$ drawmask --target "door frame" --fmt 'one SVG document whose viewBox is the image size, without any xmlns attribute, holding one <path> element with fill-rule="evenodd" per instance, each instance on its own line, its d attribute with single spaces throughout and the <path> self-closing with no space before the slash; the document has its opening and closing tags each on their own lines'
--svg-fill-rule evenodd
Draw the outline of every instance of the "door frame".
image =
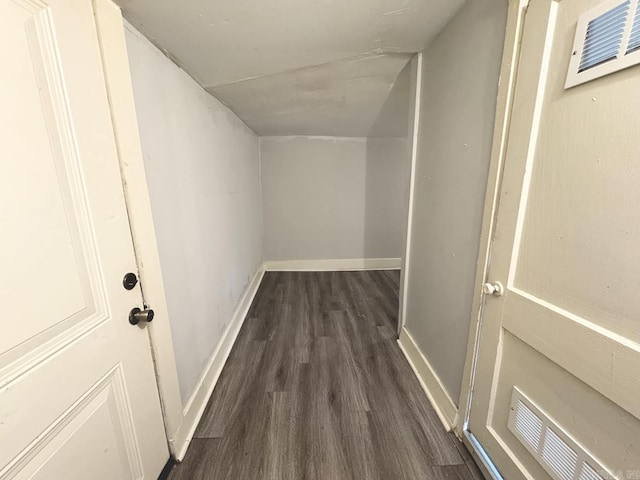
<svg viewBox="0 0 640 480">
<path fill-rule="evenodd" d="M 491 252 L 496 221 L 499 208 L 499 199 L 502 182 L 511 117 L 523 29 L 527 9 L 530 0 L 508 0 L 508 10 L 505 37 L 499 80 L 493 138 L 483 213 L 482 224 L 468 339 L 462 386 L 459 401 L 459 411 L 455 431 L 465 444 L 477 457 L 477 461 L 487 478 L 501 479 L 500 475 L 480 445 L 467 429 L 473 395 L 475 376 L 475 370 L 483 321 L 483 311 L 484 301 L 483 286 L 486 282 L 491 260 Z"/>
<path fill-rule="evenodd" d="M 155 321 L 146 327 L 149 337 L 168 445 L 172 457 L 181 458 L 188 444 L 189 429 L 185 424 L 165 293 L 148 189 L 140 140 L 125 38 L 123 17 L 120 8 L 110 0 L 92 0 L 104 76 L 125 199 L 144 304 L 152 307 L 155 313 Z"/>
<path fill-rule="evenodd" d="M 123 19 L 120 8 L 110 0 L 92 0 L 105 78 L 127 209 L 134 245 L 144 302 L 154 309 L 157 319 L 147 329 L 149 336 L 169 448 L 173 457 L 180 458 L 188 441 L 189 432 L 185 424 L 159 256 L 139 135 L 125 39 Z M 509 3 L 496 107 L 495 123 L 486 192 L 467 349 L 457 420 L 455 431 L 485 466 L 485 476 L 495 478 L 489 458 L 484 458 L 480 447 L 466 432 L 472 397 L 476 359 L 482 322 L 483 295 L 482 290 L 490 264 L 491 250 L 508 135 L 524 19 L 529 0 L 505 0 Z M 417 110 L 421 77 L 422 57 L 418 54 L 416 111 Z M 403 324 L 404 311 L 400 313 L 399 326 Z M 412 144 L 415 151 L 417 127 Z"/>
</svg>

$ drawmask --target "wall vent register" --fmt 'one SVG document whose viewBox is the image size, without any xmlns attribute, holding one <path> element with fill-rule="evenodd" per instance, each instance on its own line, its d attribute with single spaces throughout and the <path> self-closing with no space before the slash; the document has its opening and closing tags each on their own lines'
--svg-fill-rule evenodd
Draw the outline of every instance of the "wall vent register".
<svg viewBox="0 0 640 480">
<path fill-rule="evenodd" d="M 587 12 L 578 19 L 573 47 L 571 54 L 565 88 L 569 88 L 632 66 L 640 63 L 640 0 L 610 0 Z"/>
<path fill-rule="evenodd" d="M 516 387 L 514 387 L 512 397 L 510 413 L 508 421 L 508 428 L 555 480 L 601 480 L 615 478 L 606 468 L 550 418 Z"/>
</svg>

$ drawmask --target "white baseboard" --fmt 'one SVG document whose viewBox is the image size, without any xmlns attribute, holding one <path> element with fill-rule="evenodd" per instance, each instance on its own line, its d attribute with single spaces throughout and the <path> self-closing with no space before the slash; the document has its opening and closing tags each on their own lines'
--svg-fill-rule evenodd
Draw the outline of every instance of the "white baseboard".
<svg viewBox="0 0 640 480">
<path fill-rule="evenodd" d="M 363 270 L 388 270 L 401 268 L 401 258 L 361 258 L 359 259 L 329 259 L 307 260 L 291 260 L 269 261 L 264 261 L 264 267 L 266 271 L 340 271 Z"/>
<path fill-rule="evenodd" d="M 221 340 L 209 360 L 207 365 L 197 383 L 194 391 L 183 409 L 184 419 L 180 428 L 176 435 L 176 461 L 182 461 L 218 379 L 238 335 L 253 300 L 256 294 L 265 271 L 264 266 L 260 265 L 245 290 L 223 335 Z"/>
<path fill-rule="evenodd" d="M 437 414 L 447 431 L 451 431 L 456 424 L 458 409 L 448 394 L 442 382 L 407 330 L 403 327 L 398 342 L 400 347 L 428 397 Z"/>
</svg>

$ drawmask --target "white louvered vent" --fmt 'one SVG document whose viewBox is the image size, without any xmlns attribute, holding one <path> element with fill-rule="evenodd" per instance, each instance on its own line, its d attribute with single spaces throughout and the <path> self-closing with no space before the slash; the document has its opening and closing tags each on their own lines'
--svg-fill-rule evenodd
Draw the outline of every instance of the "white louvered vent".
<svg viewBox="0 0 640 480">
<path fill-rule="evenodd" d="M 508 426 L 510 430 L 552 477 L 556 480 L 602 480 L 615 477 L 596 459 L 571 437 L 556 423 L 538 407 L 516 387 L 514 387 L 512 397 Z"/>
<path fill-rule="evenodd" d="M 610 0 L 581 16 L 577 22 L 576 33 L 565 88 L 569 88 L 640 63 L 640 0 Z"/>
<path fill-rule="evenodd" d="M 551 429 L 546 429 L 545 434 L 542 451 L 542 458 L 556 474 L 559 479 L 566 480 L 572 480 L 576 470 L 577 456 L 576 452 L 572 449 Z"/>
<path fill-rule="evenodd" d="M 586 463 L 584 463 L 581 470 L 579 475 L 578 480 L 599 480 L 602 478 L 591 466 Z"/>
<path fill-rule="evenodd" d="M 630 36 L 626 52 L 626 54 L 629 54 L 639 49 L 640 49 L 640 4 L 636 8 L 632 23 Z"/>
<path fill-rule="evenodd" d="M 516 429 L 521 435 L 523 440 L 528 443 L 529 446 L 536 450 L 538 449 L 542 431 L 542 421 L 528 408 L 519 400 L 515 410 L 514 424 Z"/>
<path fill-rule="evenodd" d="M 627 0 L 621 4 L 593 19 L 588 22 L 578 72 L 581 72 L 600 64 L 616 58 L 621 44 L 630 3 L 630 0 Z"/>
</svg>

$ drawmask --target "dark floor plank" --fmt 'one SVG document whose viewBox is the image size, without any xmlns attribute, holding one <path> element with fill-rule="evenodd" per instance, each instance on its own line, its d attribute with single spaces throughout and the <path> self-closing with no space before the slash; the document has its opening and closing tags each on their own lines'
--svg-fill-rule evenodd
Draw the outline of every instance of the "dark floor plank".
<svg viewBox="0 0 640 480">
<path fill-rule="evenodd" d="M 207 407 L 184 462 L 174 468 L 169 479 L 334 480 L 394 480 L 399 479 L 478 480 L 471 457 L 453 435 L 446 433 L 396 342 L 399 274 L 398 270 L 355 272 L 270 272 L 266 273 Z"/>
<path fill-rule="evenodd" d="M 470 479 L 475 480 L 484 480 L 484 477 L 476 463 L 471 452 L 467 448 L 461 441 L 457 439 L 453 433 L 448 434 L 456 439 L 455 444 L 459 452 L 471 474 Z"/>
<path fill-rule="evenodd" d="M 218 479 L 219 476 L 214 477 L 214 472 L 219 469 L 217 452 L 220 439 L 215 438 L 213 439 L 193 439 L 190 444 L 184 459 L 182 462 L 174 466 L 169 477 L 172 480 L 209 480 L 214 478 Z"/>
<path fill-rule="evenodd" d="M 350 467 L 353 479 L 384 480 L 376 466 L 376 456 L 369 420 L 368 412 L 346 412 L 343 416 L 343 426 L 345 451 L 348 463 Z"/>
<path fill-rule="evenodd" d="M 218 380 L 214 394 L 215 400 L 208 403 L 194 436 L 196 438 L 220 438 L 224 435 L 227 424 L 238 415 L 238 409 L 242 406 L 245 399 L 254 393 L 256 384 L 264 371 L 264 366 L 265 341 L 250 341 L 243 347 L 242 356 L 238 354 L 232 359 L 228 360 Z"/>
<path fill-rule="evenodd" d="M 433 467 L 434 472 L 436 480 L 467 480 L 474 477 L 470 477 L 470 473 L 466 465 L 457 465 L 453 466 L 439 466 Z"/>
</svg>

